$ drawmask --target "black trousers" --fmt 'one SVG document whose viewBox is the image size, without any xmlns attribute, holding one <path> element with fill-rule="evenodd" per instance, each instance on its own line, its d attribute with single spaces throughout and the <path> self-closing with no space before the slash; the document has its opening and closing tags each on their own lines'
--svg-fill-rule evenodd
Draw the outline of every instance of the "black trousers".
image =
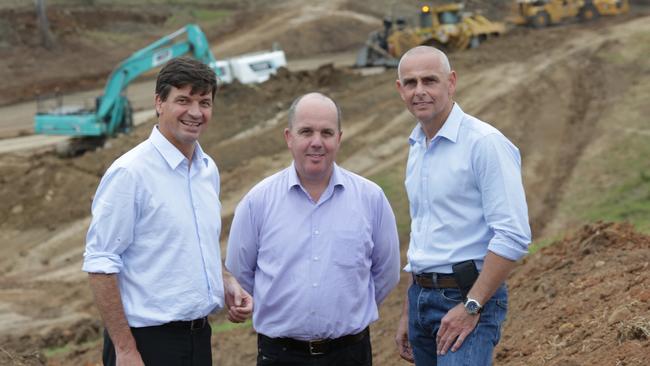
<svg viewBox="0 0 650 366">
<path fill-rule="evenodd" d="M 203 328 L 191 330 L 190 327 L 182 327 L 167 325 L 137 328 L 131 328 L 138 349 L 146 366 L 212 366 L 211 341 L 211 328 L 208 322 Z M 116 366 L 116 356 L 114 346 L 106 330 L 104 330 L 103 362 L 105 366 Z"/>
<path fill-rule="evenodd" d="M 357 343 L 336 348 L 322 355 L 311 355 L 306 352 L 285 347 L 281 344 L 274 342 L 270 338 L 258 336 L 258 349 L 257 366 L 327 366 L 331 365 L 338 366 L 372 366 L 372 352 L 369 332 L 362 340 Z"/>
</svg>

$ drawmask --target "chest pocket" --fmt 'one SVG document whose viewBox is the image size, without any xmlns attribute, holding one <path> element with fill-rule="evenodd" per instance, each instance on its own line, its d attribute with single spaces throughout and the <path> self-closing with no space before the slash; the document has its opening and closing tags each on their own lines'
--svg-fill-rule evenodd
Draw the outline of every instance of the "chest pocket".
<svg viewBox="0 0 650 366">
<path fill-rule="evenodd" d="M 369 259 L 371 248 L 371 242 L 370 237 L 362 226 L 357 230 L 334 230 L 328 244 L 329 244 L 331 262 L 338 266 L 349 269 L 362 269 L 366 267 L 366 263 L 369 263 Z"/>
</svg>

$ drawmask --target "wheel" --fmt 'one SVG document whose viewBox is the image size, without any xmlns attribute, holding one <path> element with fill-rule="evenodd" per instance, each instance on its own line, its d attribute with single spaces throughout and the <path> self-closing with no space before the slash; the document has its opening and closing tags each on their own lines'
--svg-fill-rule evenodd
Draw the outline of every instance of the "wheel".
<svg viewBox="0 0 650 366">
<path fill-rule="evenodd" d="M 530 21 L 529 19 L 529 24 L 534 28 L 540 28 L 547 27 L 550 23 L 550 17 L 548 13 L 544 11 L 540 11 L 540 12 L 531 17 Z"/>
<path fill-rule="evenodd" d="M 581 10 L 580 9 L 579 18 L 582 21 L 587 21 L 592 20 L 596 18 L 600 15 L 596 7 L 592 4 L 585 4 Z"/>
</svg>

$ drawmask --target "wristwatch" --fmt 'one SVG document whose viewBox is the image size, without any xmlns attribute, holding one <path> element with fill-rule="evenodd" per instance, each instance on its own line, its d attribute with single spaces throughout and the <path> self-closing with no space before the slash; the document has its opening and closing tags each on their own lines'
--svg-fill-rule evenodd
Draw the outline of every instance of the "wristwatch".
<svg viewBox="0 0 650 366">
<path fill-rule="evenodd" d="M 482 309 L 482 305 L 476 300 L 475 299 L 467 298 L 467 299 L 464 304 L 465 309 L 467 313 L 471 315 L 475 315 L 480 313 Z"/>
</svg>

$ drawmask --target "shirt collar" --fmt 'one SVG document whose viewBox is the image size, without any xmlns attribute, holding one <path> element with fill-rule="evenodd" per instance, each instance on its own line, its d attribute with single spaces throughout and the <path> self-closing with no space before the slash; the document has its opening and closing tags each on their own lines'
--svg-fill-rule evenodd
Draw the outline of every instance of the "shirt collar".
<svg viewBox="0 0 650 366">
<path fill-rule="evenodd" d="M 332 175 L 328 184 L 326 191 L 331 187 L 340 186 L 344 186 L 344 184 L 340 170 L 340 169 L 336 163 L 334 163 L 333 168 Z M 288 191 L 295 186 L 301 186 L 300 182 L 295 166 L 295 160 L 291 165 L 289 169 L 288 184 Z"/>
<path fill-rule="evenodd" d="M 186 158 L 159 130 L 158 125 L 154 126 L 151 134 L 149 138 L 154 146 L 172 169 L 176 169 L 181 162 Z M 202 161 L 206 168 L 208 165 L 208 160 L 206 155 L 198 142 L 196 142 L 193 157 L 193 161 Z"/>
<path fill-rule="evenodd" d="M 461 123 L 464 113 L 457 103 L 454 103 L 452 110 L 441 128 L 434 137 L 434 139 L 439 136 L 445 138 L 454 143 L 457 141 Z M 419 122 L 409 136 L 409 144 L 412 145 L 418 142 L 424 142 L 426 136 Z"/>
</svg>

